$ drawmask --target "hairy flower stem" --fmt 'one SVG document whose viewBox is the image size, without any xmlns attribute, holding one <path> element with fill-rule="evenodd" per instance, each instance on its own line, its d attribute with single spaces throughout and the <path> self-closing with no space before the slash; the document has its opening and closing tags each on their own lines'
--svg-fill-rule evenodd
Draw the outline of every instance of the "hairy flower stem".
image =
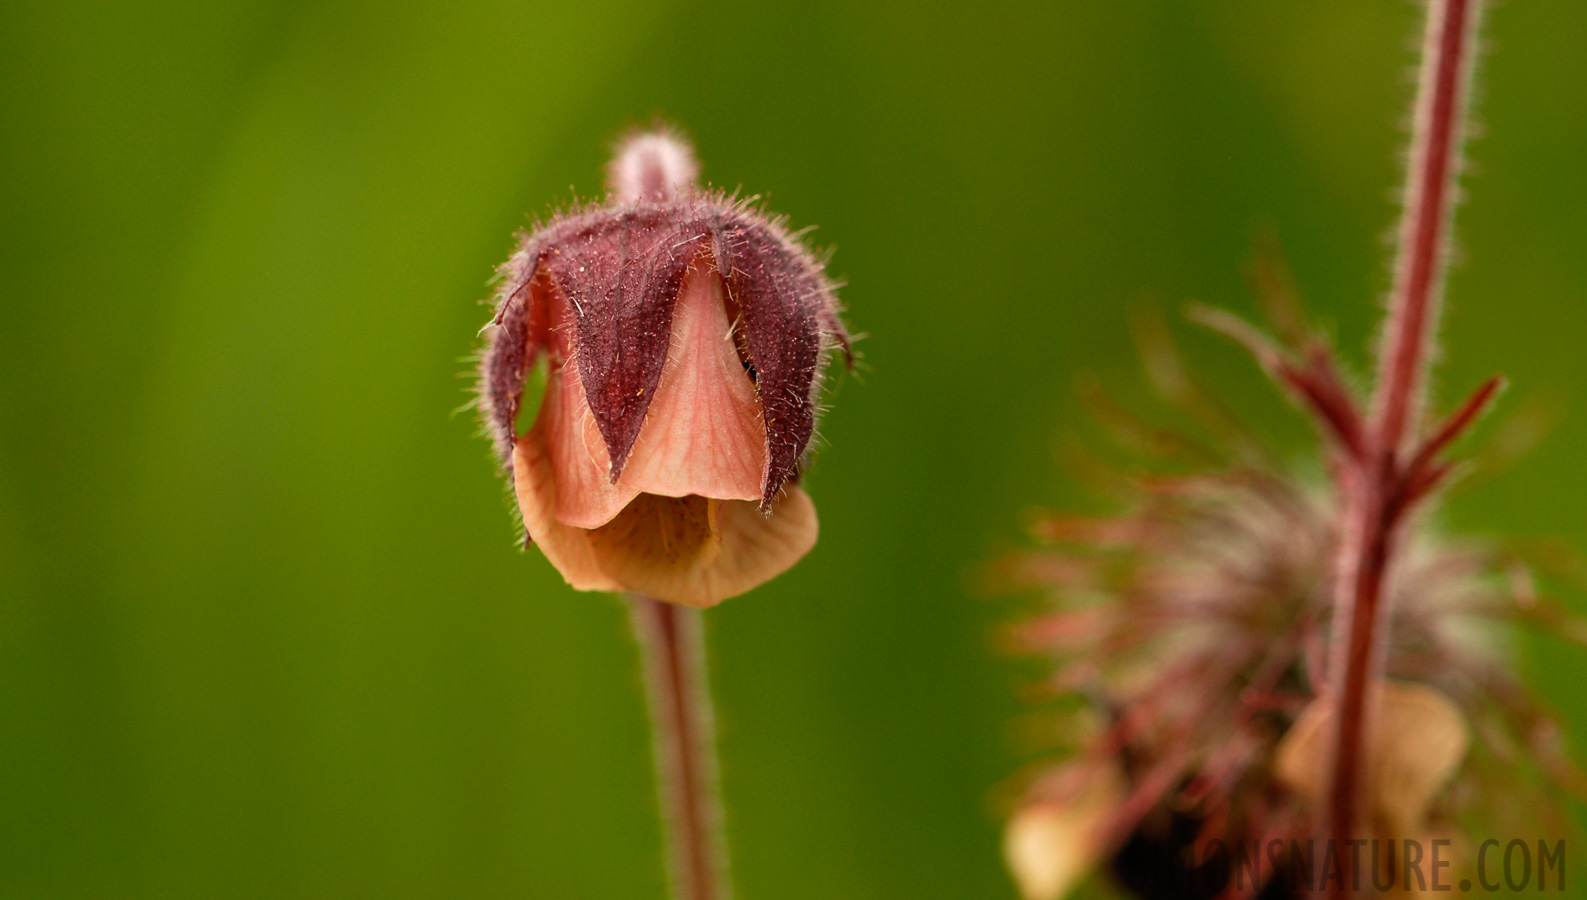
<svg viewBox="0 0 1587 900">
<path fill-rule="evenodd" d="M 627 596 L 634 631 L 640 648 L 653 733 L 653 747 L 672 889 L 674 900 L 729 900 L 731 894 L 716 761 L 714 718 L 707 679 L 704 635 L 700 612 L 633 593 Z"/>
<path fill-rule="evenodd" d="M 1335 645 L 1329 680 L 1336 704 L 1332 776 L 1327 801 L 1328 835 L 1342 851 L 1360 824 L 1362 787 L 1370 775 L 1365 769 L 1373 691 L 1382 671 L 1387 625 L 1385 585 L 1405 504 L 1405 448 L 1412 418 L 1422 410 L 1448 252 L 1448 240 L 1480 0 L 1429 0 L 1395 278 L 1385 329 L 1371 423 L 1363 450 L 1343 474 L 1345 526 L 1336 576 Z M 1350 877 L 1333 885 L 1332 897 L 1346 897 Z"/>
</svg>

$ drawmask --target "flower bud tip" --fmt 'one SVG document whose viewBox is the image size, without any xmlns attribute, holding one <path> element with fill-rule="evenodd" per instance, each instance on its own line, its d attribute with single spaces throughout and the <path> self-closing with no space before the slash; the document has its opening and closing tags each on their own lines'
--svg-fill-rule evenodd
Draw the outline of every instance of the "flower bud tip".
<svg viewBox="0 0 1587 900">
<path fill-rule="evenodd" d="M 690 145 L 667 129 L 633 132 L 618 144 L 608 171 L 609 188 L 618 203 L 659 202 L 671 199 L 694 188 L 698 174 L 698 165 Z"/>
</svg>

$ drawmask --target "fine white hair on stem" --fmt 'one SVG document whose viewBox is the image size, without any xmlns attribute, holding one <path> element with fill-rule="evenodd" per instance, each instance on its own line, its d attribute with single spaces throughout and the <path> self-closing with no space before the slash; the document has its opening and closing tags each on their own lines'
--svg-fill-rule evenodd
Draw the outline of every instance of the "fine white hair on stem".
<svg viewBox="0 0 1587 900">
<path fill-rule="evenodd" d="M 619 142 L 608 172 L 609 187 L 618 203 L 665 201 L 696 186 L 698 167 L 691 145 L 669 130 L 658 129 L 632 133 Z"/>
</svg>

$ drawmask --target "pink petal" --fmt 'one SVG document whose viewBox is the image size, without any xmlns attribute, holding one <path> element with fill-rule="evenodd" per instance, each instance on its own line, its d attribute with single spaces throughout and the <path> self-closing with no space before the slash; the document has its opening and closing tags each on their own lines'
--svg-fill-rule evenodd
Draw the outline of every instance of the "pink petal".
<svg viewBox="0 0 1587 900">
<path fill-rule="evenodd" d="M 558 490 L 542 431 L 537 427 L 516 440 L 513 459 L 514 487 L 527 532 L 530 538 L 571 586 L 579 590 L 617 591 L 621 586 L 602 570 L 590 540 L 591 532 L 559 523 L 553 512 L 557 502 Z"/>
<path fill-rule="evenodd" d="M 673 497 L 696 495 L 718 499 L 760 499 L 766 456 L 766 431 L 760 419 L 760 406 L 753 382 L 740 361 L 727 315 L 722 281 L 714 268 L 698 259 L 685 277 L 674 312 L 667 359 L 644 423 L 619 483 L 643 492 Z"/>
<path fill-rule="evenodd" d="M 815 545 L 819 529 L 815 508 L 808 495 L 796 486 L 788 488 L 775 500 L 770 516 L 759 512 L 757 500 L 717 500 L 696 496 L 673 498 L 644 493 L 609 524 L 588 533 L 590 547 L 600 569 L 627 590 L 637 591 L 665 601 L 703 608 L 756 587 L 791 567 Z"/>
</svg>

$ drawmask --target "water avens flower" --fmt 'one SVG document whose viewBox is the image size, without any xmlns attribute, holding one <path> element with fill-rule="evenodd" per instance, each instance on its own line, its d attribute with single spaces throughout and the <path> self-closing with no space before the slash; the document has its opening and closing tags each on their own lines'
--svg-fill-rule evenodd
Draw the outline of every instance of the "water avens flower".
<svg viewBox="0 0 1587 900">
<path fill-rule="evenodd" d="M 812 548 L 819 532 L 815 507 L 797 483 L 812 437 L 825 357 L 832 347 L 849 348 L 831 284 L 818 258 L 754 205 L 696 186 L 697 168 L 691 149 L 671 133 L 652 131 L 625 140 L 610 168 L 611 194 L 605 203 L 567 212 L 520 238 L 519 248 L 504 265 L 480 381 L 481 410 L 514 487 L 526 534 L 573 587 L 582 590 L 630 591 L 689 606 L 707 607 L 759 585 L 792 566 Z M 533 425 L 518 432 L 526 376 L 542 358 L 546 365 L 545 390 Z"/>
<path fill-rule="evenodd" d="M 669 879 L 675 900 L 726 900 L 732 893 L 701 609 L 751 589 L 790 568 L 814 546 L 819 529 L 814 504 L 798 483 L 809 453 L 827 355 L 837 347 L 852 364 L 849 342 L 824 265 L 783 224 L 748 201 L 700 187 L 693 150 L 671 131 L 635 132 L 620 143 L 608 171 L 610 193 L 603 202 L 568 210 L 519 237 L 518 249 L 498 270 L 500 284 L 479 372 L 477 405 L 516 498 L 526 537 L 576 590 L 624 593 L 642 662 Z M 534 409 L 531 424 L 519 429 L 525 409 Z M 542 387 L 525 403 L 528 382 Z"/>
</svg>

